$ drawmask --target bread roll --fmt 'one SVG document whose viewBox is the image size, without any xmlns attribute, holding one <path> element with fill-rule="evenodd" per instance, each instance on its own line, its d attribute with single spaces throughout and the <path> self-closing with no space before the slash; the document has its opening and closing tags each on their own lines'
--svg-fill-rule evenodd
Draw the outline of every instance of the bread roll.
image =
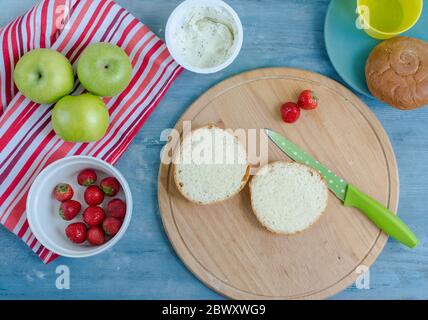
<svg viewBox="0 0 428 320">
<path fill-rule="evenodd" d="M 173 174 L 176 185 L 181 194 L 189 200 L 195 203 L 205 205 L 223 201 L 239 193 L 247 183 L 249 178 L 250 168 L 248 163 L 246 150 L 238 140 L 238 138 L 227 131 L 212 125 L 193 130 L 185 139 L 183 139 L 179 152 L 174 154 L 174 161 Z"/>
<path fill-rule="evenodd" d="M 282 234 L 292 234 L 303 231 L 316 222 L 325 210 L 328 202 L 328 189 L 326 183 L 317 171 L 301 164 L 289 162 L 275 162 L 261 168 L 256 176 L 251 180 L 250 184 L 251 202 L 254 213 L 262 225 L 272 232 Z"/>
<path fill-rule="evenodd" d="M 368 88 L 374 96 L 392 106 L 404 110 L 409 110 L 421 107 L 428 104 L 428 43 L 417 39 L 406 37 L 398 37 L 384 41 L 375 47 L 369 56 L 366 65 L 366 77 Z"/>
</svg>

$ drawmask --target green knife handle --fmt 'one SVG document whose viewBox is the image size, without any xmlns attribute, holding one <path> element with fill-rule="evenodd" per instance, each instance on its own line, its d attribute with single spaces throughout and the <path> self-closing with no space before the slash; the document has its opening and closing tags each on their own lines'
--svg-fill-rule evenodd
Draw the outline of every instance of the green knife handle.
<svg viewBox="0 0 428 320">
<path fill-rule="evenodd" d="M 360 191 L 354 185 L 348 184 L 346 197 L 344 202 L 345 206 L 357 208 L 360 210 L 377 226 L 386 233 L 398 241 L 411 248 L 415 247 L 419 244 L 419 240 L 404 222 L 397 216 L 379 202 Z"/>
</svg>

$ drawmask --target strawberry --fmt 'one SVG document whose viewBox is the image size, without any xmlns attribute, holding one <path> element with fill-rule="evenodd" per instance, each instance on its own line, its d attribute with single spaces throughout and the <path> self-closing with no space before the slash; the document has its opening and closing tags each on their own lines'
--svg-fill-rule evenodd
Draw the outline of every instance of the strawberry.
<svg viewBox="0 0 428 320">
<path fill-rule="evenodd" d="M 86 226 L 84 223 L 80 222 L 79 223 L 75 223 L 71 224 L 67 227 L 65 231 L 66 235 L 71 242 L 79 244 L 83 243 L 87 238 L 87 231 Z"/>
<path fill-rule="evenodd" d="M 103 222 L 102 226 L 104 231 L 107 234 L 105 235 L 113 236 L 117 234 L 121 227 L 122 223 L 122 221 L 116 218 L 112 217 L 107 217 Z"/>
<path fill-rule="evenodd" d="M 83 219 L 86 224 L 90 226 L 99 226 L 102 222 L 106 216 L 104 211 L 102 208 L 93 206 L 92 207 L 88 207 L 83 213 Z"/>
<path fill-rule="evenodd" d="M 288 102 L 283 105 L 282 105 L 280 110 L 283 121 L 287 123 L 293 123 L 297 121 L 297 120 L 300 116 L 300 110 L 299 106 L 295 103 L 292 102 Z"/>
<path fill-rule="evenodd" d="M 87 235 L 88 242 L 93 245 L 97 246 L 101 245 L 105 243 L 105 236 L 104 232 L 102 228 L 98 226 L 93 226 L 88 230 Z"/>
<path fill-rule="evenodd" d="M 303 109 L 310 110 L 317 108 L 318 104 L 318 99 L 314 92 L 310 90 L 304 90 L 300 95 L 298 101 L 298 106 Z"/>
<path fill-rule="evenodd" d="M 54 195 L 55 199 L 61 202 L 63 202 L 72 199 L 74 192 L 72 188 L 69 184 L 63 183 L 59 183 L 54 189 Z"/>
<path fill-rule="evenodd" d="M 117 218 L 121 220 L 123 220 L 126 214 L 126 203 L 120 199 L 114 199 L 110 201 L 107 206 L 107 210 L 106 210 L 109 216 Z"/>
<path fill-rule="evenodd" d="M 84 198 L 86 202 L 89 206 L 96 206 L 102 203 L 104 199 L 104 195 L 103 191 L 97 186 L 93 185 L 91 186 L 90 186 L 86 189 L 84 194 Z"/>
<path fill-rule="evenodd" d="M 81 171 L 78 176 L 77 178 L 79 185 L 84 186 L 89 186 L 95 183 L 97 179 L 97 175 L 95 171 L 91 169 L 86 169 L 82 171 Z"/>
<path fill-rule="evenodd" d="M 120 189 L 120 185 L 117 179 L 113 177 L 107 177 L 101 181 L 100 186 L 101 188 L 107 196 L 114 197 L 118 193 Z"/>
<path fill-rule="evenodd" d="M 60 207 L 59 212 L 60 215 L 64 220 L 69 221 L 75 218 L 79 213 L 81 209 L 81 205 L 78 201 L 72 200 L 68 200 L 64 202 L 63 202 Z"/>
</svg>

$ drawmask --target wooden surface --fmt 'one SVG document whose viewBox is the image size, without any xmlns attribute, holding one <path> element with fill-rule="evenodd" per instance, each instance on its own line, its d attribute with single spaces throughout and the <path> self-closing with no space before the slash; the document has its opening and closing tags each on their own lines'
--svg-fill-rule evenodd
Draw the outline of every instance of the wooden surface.
<svg viewBox="0 0 428 320">
<path fill-rule="evenodd" d="M 30 252 L 24 243 L 0 226 L 0 299 L 216 299 L 223 297 L 200 282 L 183 264 L 170 245 L 161 223 L 157 201 L 157 184 L 160 150 L 166 141 L 160 137 L 163 129 L 173 127 L 181 115 L 201 94 L 220 81 L 241 72 L 261 67 L 286 66 L 311 70 L 341 81 L 328 59 L 323 40 L 323 26 L 329 0 L 227 0 L 238 11 L 246 33 L 241 53 L 235 62 L 223 72 L 211 75 L 197 75 L 186 71 L 179 77 L 138 135 L 118 165 L 130 184 L 135 200 L 133 219 L 125 237 L 112 249 L 99 256 L 82 260 L 60 259 L 45 267 L 35 255 Z M 370 270 L 370 289 L 359 289 L 354 284 L 333 299 L 428 299 L 428 248 L 427 243 L 428 171 L 426 167 L 428 162 L 428 108 L 402 113 L 375 100 L 359 96 L 379 118 L 390 138 L 396 155 L 400 174 L 400 193 L 399 214 L 410 226 L 422 241 L 416 250 L 407 249 L 391 239 Z M 121 4 L 163 38 L 165 24 L 170 13 L 181 0 L 117 0 Z M 0 0 L 0 25 L 3 25 L 13 17 L 23 13 L 34 4 L 35 0 Z M 71 290 L 59 290 L 55 287 L 56 269 L 60 265 L 67 265 L 70 269 Z"/>
<path fill-rule="evenodd" d="M 263 228 L 254 215 L 251 208 L 248 186 L 237 196 L 220 204 L 201 206 L 186 200 L 177 190 L 173 176 L 173 166 L 162 161 L 158 183 L 161 214 L 166 231 L 177 253 L 190 270 L 207 285 L 225 296 L 237 299 L 319 299 L 329 297 L 353 283 L 358 276 L 357 271 L 360 265 L 370 266 L 383 248 L 388 239 L 368 219 L 356 210 L 344 207 L 342 203 L 331 194 L 326 211 L 317 223 L 308 230 L 291 236 L 276 235 Z M 225 80 L 200 97 L 184 114 L 177 124 L 175 129 L 182 130 L 182 121 L 191 121 L 193 129 L 211 123 L 220 124 L 229 129 L 257 129 L 270 128 L 285 135 L 300 147 L 308 151 L 318 160 L 353 184 L 373 195 L 392 210 L 396 210 L 398 203 L 398 174 L 394 155 L 389 141 L 382 127 L 368 107 L 340 84 L 317 74 L 301 70 L 276 68 L 255 70 Z M 295 125 L 284 125 L 279 115 L 279 108 L 284 101 L 295 100 L 299 93 L 307 88 L 316 92 L 321 106 L 316 110 L 304 112 Z M 266 155 L 270 162 L 280 160 L 291 161 L 271 142 Z M 264 149 L 256 146 L 264 136 L 254 142 L 247 141 L 249 151 Z M 178 149 L 179 143 L 172 147 Z"/>
</svg>

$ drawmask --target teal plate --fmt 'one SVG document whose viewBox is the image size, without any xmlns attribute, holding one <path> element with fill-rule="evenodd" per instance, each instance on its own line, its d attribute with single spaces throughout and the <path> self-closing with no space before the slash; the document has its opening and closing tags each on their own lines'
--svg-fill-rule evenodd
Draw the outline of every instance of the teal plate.
<svg viewBox="0 0 428 320">
<path fill-rule="evenodd" d="M 365 63 L 371 50 L 380 42 L 370 37 L 362 30 L 357 29 L 355 24 L 357 17 L 355 12 L 356 8 L 356 0 L 331 0 L 326 17 L 324 33 L 326 47 L 328 55 L 335 69 L 345 82 L 351 87 L 358 92 L 366 95 L 371 96 L 366 84 L 365 75 Z M 428 6 L 425 4 L 421 18 L 415 26 L 403 35 L 417 38 L 428 41 Z"/>
</svg>

